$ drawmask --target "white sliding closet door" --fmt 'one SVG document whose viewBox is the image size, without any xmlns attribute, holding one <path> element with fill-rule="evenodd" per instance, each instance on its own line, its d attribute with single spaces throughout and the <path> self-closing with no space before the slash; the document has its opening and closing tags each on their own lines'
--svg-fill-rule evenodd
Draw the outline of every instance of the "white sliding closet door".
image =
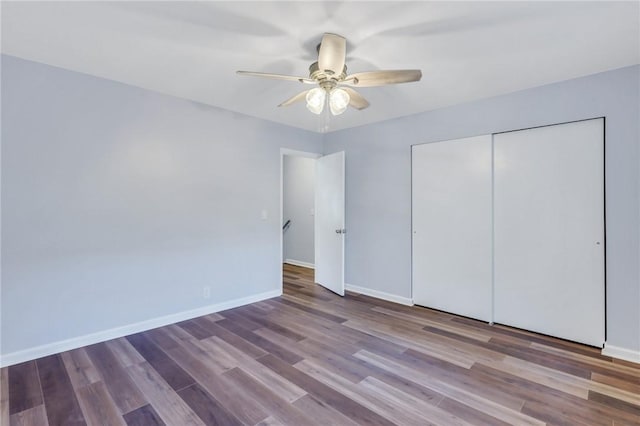
<svg viewBox="0 0 640 426">
<path fill-rule="evenodd" d="M 501 323 L 596 346 L 602 346 L 604 339 L 604 204 L 603 151 L 604 119 L 591 120 L 498 134 L 494 135 L 494 179 L 495 321 Z"/>
<path fill-rule="evenodd" d="M 491 135 L 412 146 L 412 176 L 413 268 L 413 302 L 417 304 L 490 322 L 491 309 Z"/>
</svg>

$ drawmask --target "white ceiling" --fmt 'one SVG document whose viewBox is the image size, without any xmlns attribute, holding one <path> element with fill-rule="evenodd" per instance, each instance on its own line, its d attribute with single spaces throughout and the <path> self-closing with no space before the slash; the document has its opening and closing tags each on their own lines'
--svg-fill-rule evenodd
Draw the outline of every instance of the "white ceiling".
<svg viewBox="0 0 640 426">
<path fill-rule="evenodd" d="M 423 72 L 422 82 L 360 90 L 372 106 L 362 111 L 351 110 L 330 119 L 329 131 L 352 127 L 640 63 L 640 2 L 275 2 L 2 2 L 2 53 L 106 78 L 316 132 L 322 128 L 322 120 L 305 109 L 304 102 L 284 109 L 275 106 L 306 87 L 298 83 L 237 76 L 234 70 L 247 70 L 308 76 L 308 66 L 317 58 L 315 49 L 324 31 L 346 36 L 348 72 L 388 69 L 420 68 Z"/>
</svg>

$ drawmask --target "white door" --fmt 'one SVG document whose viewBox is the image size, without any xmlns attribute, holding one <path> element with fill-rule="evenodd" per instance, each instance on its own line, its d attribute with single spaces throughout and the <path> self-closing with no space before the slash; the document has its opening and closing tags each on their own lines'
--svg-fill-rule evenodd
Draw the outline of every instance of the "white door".
<svg viewBox="0 0 640 426">
<path fill-rule="evenodd" d="M 342 296 L 344 295 L 344 254 L 345 220 L 345 156 L 343 151 L 319 158 L 316 162 L 315 219 L 315 281 L 326 288 Z"/>
<path fill-rule="evenodd" d="M 579 342 L 601 347 L 604 341 L 604 214 L 603 118 L 494 135 L 495 184 L 494 188 L 495 258 L 495 321 L 501 323 Z"/>
<path fill-rule="evenodd" d="M 491 288 L 492 282 L 491 229 L 491 135 L 481 136 L 412 146 L 412 194 L 413 258 L 412 262 L 413 302 L 417 304 L 486 321 L 491 321 Z"/>
</svg>

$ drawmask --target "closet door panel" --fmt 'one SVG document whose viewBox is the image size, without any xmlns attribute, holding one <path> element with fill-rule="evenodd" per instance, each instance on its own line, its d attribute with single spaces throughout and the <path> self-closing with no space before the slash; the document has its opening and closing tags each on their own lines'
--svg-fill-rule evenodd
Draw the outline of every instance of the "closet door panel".
<svg viewBox="0 0 640 426">
<path fill-rule="evenodd" d="M 417 304 L 490 322 L 491 312 L 491 135 L 412 146 L 412 195 L 413 257 L 412 261 L 413 301 Z"/>
<path fill-rule="evenodd" d="M 604 341 L 604 185 L 603 147 L 604 119 L 595 119 L 494 135 L 494 213 L 495 321 L 505 324 L 600 347 Z"/>
</svg>

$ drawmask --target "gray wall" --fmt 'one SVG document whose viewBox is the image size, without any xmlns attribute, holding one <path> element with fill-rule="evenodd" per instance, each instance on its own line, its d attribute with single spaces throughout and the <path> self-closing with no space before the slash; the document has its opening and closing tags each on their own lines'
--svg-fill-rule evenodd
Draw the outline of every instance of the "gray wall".
<svg viewBox="0 0 640 426">
<path fill-rule="evenodd" d="M 285 155 L 283 166 L 283 220 L 291 219 L 291 225 L 283 235 L 284 259 L 314 264 L 314 217 L 315 195 L 315 159 L 310 158 Z"/>
<path fill-rule="evenodd" d="M 318 135 L 105 80 L 3 55 L 2 62 L 2 350 L 4 354 L 191 309 L 280 289 L 280 147 L 320 153 L 322 138 Z M 204 285 L 212 287 L 210 300 L 203 297 Z M 267 220 L 261 220 L 263 209 L 269 214 Z"/>
<path fill-rule="evenodd" d="M 607 344 L 633 350 L 640 350 L 640 271 L 639 267 L 640 207 L 639 167 L 640 67 L 634 66 L 518 92 L 493 98 L 370 125 L 327 134 L 325 138 L 325 153 L 346 150 L 346 188 L 347 194 L 346 281 L 351 284 L 406 297 L 411 297 L 411 145 L 602 116 L 606 116 L 606 162 Z"/>
</svg>

